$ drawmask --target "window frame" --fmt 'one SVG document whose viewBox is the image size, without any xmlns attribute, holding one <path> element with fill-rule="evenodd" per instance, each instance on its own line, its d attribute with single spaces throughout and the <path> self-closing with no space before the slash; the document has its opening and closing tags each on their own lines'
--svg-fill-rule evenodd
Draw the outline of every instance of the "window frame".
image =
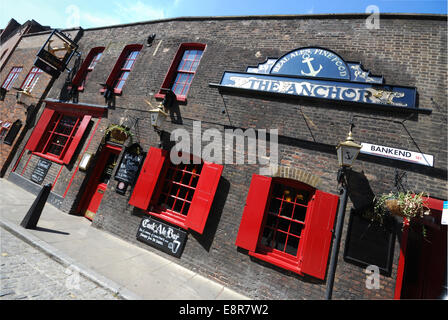
<svg viewBox="0 0 448 320">
<path fill-rule="evenodd" d="M 171 165 L 169 151 L 151 147 L 148 152 L 135 185 L 130 199 L 129 204 L 135 207 L 142 209 L 145 213 L 156 217 L 187 230 L 192 230 L 201 234 L 203 233 L 219 183 L 223 168 L 222 165 L 211 163 L 206 161 L 202 161 L 202 167 L 186 217 L 179 213 L 175 213 L 164 210 L 158 205 L 163 188 L 166 181 L 166 175 Z"/>
<path fill-rule="evenodd" d="M 198 62 L 198 65 L 195 71 L 192 73 L 193 75 L 187 90 L 184 95 L 176 95 L 176 100 L 182 102 L 186 102 L 188 94 L 195 76 L 199 67 L 201 59 L 204 55 L 207 45 L 200 43 L 183 43 L 180 44 L 167 72 L 163 82 L 159 91 L 155 96 L 155 98 L 164 99 L 166 94 L 166 90 L 171 90 L 176 80 L 177 76 L 179 72 L 178 69 L 184 55 L 187 50 L 198 50 L 202 51 L 202 55 Z"/>
<path fill-rule="evenodd" d="M 33 66 L 27 75 L 20 88 L 22 90 L 26 92 L 31 93 L 31 92 L 36 84 L 40 77 L 40 75 L 44 72 L 40 68 Z"/>
<path fill-rule="evenodd" d="M 338 203 L 339 197 L 322 191 L 298 181 L 292 179 L 267 177 L 253 174 L 235 244 L 239 248 L 246 249 L 251 256 L 303 276 L 306 274 L 324 280 L 332 237 L 332 231 Z M 301 236 L 295 256 L 261 245 L 264 230 L 272 197 L 274 185 L 277 183 L 292 186 L 298 189 L 310 192 L 307 210 L 305 215 L 304 226 L 301 232 Z"/>
<path fill-rule="evenodd" d="M 9 91 L 16 80 L 19 74 L 22 72 L 23 68 L 24 67 L 13 66 L 4 81 L 1 87 L 7 91 Z M 15 71 L 15 69 L 20 69 L 17 71 Z"/>
<path fill-rule="evenodd" d="M 60 110 L 49 107 L 46 107 L 42 113 L 24 149 L 30 150 L 33 154 L 59 164 L 69 164 L 73 158 L 73 156 L 91 120 L 92 116 L 81 112 Z M 77 122 L 73 128 L 77 130 L 73 130 L 63 150 L 59 156 L 47 152 L 46 150 L 52 136 L 52 134 L 48 135 L 52 123 L 57 116 L 60 119 L 65 116 L 77 118 Z M 57 122 L 53 129 L 53 132 L 56 128 Z"/>
<path fill-rule="evenodd" d="M 123 72 L 129 72 L 129 75 L 135 64 L 137 59 L 141 52 L 143 45 L 139 44 L 132 44 L 126 46 L 122 51 L 115 64 L 106 82 L 106 87 L 101 88 L 99 92 L 104 93 L 107 89 L 111 89 L 115 95 L 121 95 L 125 84 L 128 79 L 128 76 L 120 89 L 115 88 L 116 82 L 120 77 Z M 134 51 L 138 51 L 138 53 L 134 60 L 130 70 L 122 70 L 128 60 L 128 56 Z"/>
<path fill-rule="evenodd" d="M 316 189 L 301 182 L 282 178 L 273 178 L 271 186 L 269 193 L 269 197 L 267 202 L 262 225 L 260 231 L 260 236 L 257 245 L 257 250 L 269 256 L 271 255 L 277 258 L 294 261 L 300 256 L 301 249 L 302 250 L 304 231 L 306 225 L 309 208 L 310 203 L 315 193 Z M 295 256 L 290 254 L 268 246 L 262 244 L 262 235 L 264 231 L 267 226 L 267 221 L 269 216 L 275 216 L 275 214 L 271 213 L 269 209 L 274 198 L 274 189 L 276 184 L 293 188 L 300 191 L 304 191 L 309 193 L 308 200 L 306 205 L 298 204 L 299 206 L 306 207 L 305 220 L 298 223 L 303 225 L 300 236 L 293 236 L 300 239 L 299 242 L 296 254 Z M 280 230 L 277 226 L 274 232 L 275 234 Z M 290 219 L 284 219 L 287 220 L 293 220 L 292 218 Z M 282 233 L 286 233 L 281 230 L 280 231 Z M 287 233 L 289 234 L 289 230 Z M 285 244 L 286 247 L 286 241 Z"/>
<path fill-rule="evenodd" d="M 105 49 L 105 47 L 93 47 L 89 52 L 81 66 L 72 81 L 72 86 L 76 88 L 79 91 L 83 91 L 87 80 L 90 74 L 94 69 L 100 60 Z M 91 64 L 95 61 L 95 65 L 91 68 Z M 96 57 L 101 54 L 99 58 Z"/>
</svg>

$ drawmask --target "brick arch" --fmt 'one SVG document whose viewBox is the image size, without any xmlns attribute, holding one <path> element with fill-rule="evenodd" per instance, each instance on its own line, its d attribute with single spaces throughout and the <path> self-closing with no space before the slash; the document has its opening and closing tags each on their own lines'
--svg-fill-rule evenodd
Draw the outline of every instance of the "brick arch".
<svg viewBox="0 0 448 320">
<path fill-rule="evenodd" d="M 271 176 L 274 177 L 286 178 L 295 180 L 306 184 L 311 186 L 315 188 L 319 185 L 320 181 L 320 177 L 313 174 L 309 172 L 296 168 L 289 167 L 283 166 L 279 166 L 271 168 Z"/>
</svg>

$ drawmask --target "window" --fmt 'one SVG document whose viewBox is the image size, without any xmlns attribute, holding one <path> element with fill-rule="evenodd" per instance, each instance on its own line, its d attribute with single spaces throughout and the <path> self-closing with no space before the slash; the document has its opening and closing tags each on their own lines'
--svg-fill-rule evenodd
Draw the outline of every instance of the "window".
<svg viewBox="0 0 448 320">
<path fill-rule="evenodd" d="M 127 45 L 124 49 L 118 59 L 113 69 L 106 82 L 106 86 L 110 89 L 112 89 L 115 94 L 121 94 L 124 85 L 134 65 L 138 55 L 143 46 L 141 45 Z M 99 91 L 105 92 L 107 88 L 104 88 Z"/>
<path fill-rule="evenodd" d="M 175 165 L 170 162 L 168 151 L 156 148 L 150 148 L 136 183 L 129 202 L 130 204 L 143 210 L 148 213 L 166 221 L 186 229 L 190 229 L 199 233 L 203 232 L 219 182 L 223 168 L 223 166 L 205 161 L 200 164 L 183 164 Z"/>
<path fill-rule="evenodd" d="M 61 164 L 69 164 L 82 137 L 91 119 L 91 115 L 82 115 L 59 112 L 47 107 L 42 114 L 27 143 L 26 149 L 33 151 L 35 154 Z"/>
<path fill-rule="evenodd" d="M 106 47 L 97 47 L 92 49 L 91 49 L 89 53 L 75 76 L 72 81 L 73 86 L 77 87 L 78 91 L 82 91 L 89 76 L 99 61 L 105 48 Z"/>
<path fill-rule="evenodd" d="M 181 44 L 173 61 L 162 85 L 162 89 L 156 94 L 155 98 L 165 98 L 165 89 L 171 89 L 176 95 L 178 101 L 185 101 L 191 84 L 198 67 L 206 46 L 205 44 L 193 43 L 184 43 L 186 44 Z"/>
<path fill-rule="evenodd" d="M 307 274 L 321 279 L 325 278 L 326 267 L 331 240 L 333 224 L 338 202 L 338 196 L 326 193 L 294 180 L 279 178 L 275 178 L 253 175 L 236 241 L 237 246 L 248 250 L 249 255 L 302 275 Z"/>
<path fill-rule="evenodd" d="M 11 123 L 7 121 L 4 122 L 0 121 L 0 140 L 4 138 L 8 132 L 11 126 Z"/>
<path fill-rule="evenodd" d="M 24 91 L 31 92 L 38 80 L 43 71 L 40 69 L 36 67 L 33 67 L 27 76 L 21 87 L 22 90 Z"/>
<path fill-rule="evenodd" d="M 22 67 L 13 67 L 8 75 L 2 85 L 2 89 L 3 88 L 8 91 L 10 90 L 13 84 L 17 78 L 19 74 L 22 70 Z"/>
<path fill-rule="evenodd" d="M 11 128 L 5 137 L 3 143 L 8 145 L 12 145 L 14 141 L 22 126 L 22 122 L 21 120 L 17 120 L 12 124 Z M 0 132 L 0 139 L 4 137 L 3 132 Z"/>
<path fill-rule="evenodd" d="M 157 205 L 160 208 L 167 213 L 180 220 L 184 220 L 187 215 L 195 191 L 202 167 L 202 164 L 188 164 L 190 165 L 183 164 L 175 165 L 170 163 L 168 171 L 164 181 L 161 193 Z"/>
</svg>

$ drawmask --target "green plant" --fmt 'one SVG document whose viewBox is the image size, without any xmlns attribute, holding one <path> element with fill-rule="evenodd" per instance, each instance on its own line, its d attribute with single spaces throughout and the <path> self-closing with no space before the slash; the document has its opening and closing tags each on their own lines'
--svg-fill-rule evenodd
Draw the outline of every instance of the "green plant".
<svg viewBox="0 0 448 320">
<path fill-rule="evenodd" d="M 130 129 L 121 125 L 113 124 L 112 123 L 105 131 L 105 136 L 112 133 L 113 134 L 115 133 L 113 132 L 119 131 L 120 133 L 125 135 L 124 141 L 127 137 L 131 137 L 131 142 L 133 134 L 130 131 Z"/>
<path fill-rule="evenodd" d="M 121 131 L 125 133 L 129 136 L 130 136 L 134 135 L 130 132 L 130 129 L 125 127 L 121 125 L 120 125 L 115 124 L 111 125 L 106 129 L 105 134 L 107 134 L 115 130 L 117 130 Z"/>
<path fill-rule="evenodd" d="M 373 214 L 371 219 L 382 223 L 387 215 L 397 215 L 404 218 L 404 224 L 411 222 L 413 218 L 418 217 L 422 218 L 430 213 L 430 209 L 424 204 L 428 196 L 424 192 L 416 194 L 410 191 L 406 192 L 400 192 L 384 194 L 374 199 Z"/>
</svg>

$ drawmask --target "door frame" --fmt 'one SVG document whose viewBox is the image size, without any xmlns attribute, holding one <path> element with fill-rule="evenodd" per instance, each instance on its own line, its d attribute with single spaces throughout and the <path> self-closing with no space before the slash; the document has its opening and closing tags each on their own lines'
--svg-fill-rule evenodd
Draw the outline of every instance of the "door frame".
<svg viewBox="0 0 448 320">
<path fill-rule="evenodd" d="M 104 170 L 104 167 L 107 161 L 108 157 L 111 153 L 119 155 L 122 151 L 122 147 L 114 145 L 109 144 L 105 144 L 97 153 L 97 158 L 95 162 L 91 167 L 90 174 L 87 178 L 86 189 L 81 198 L 77 209 L 77 213 L 84 216 L 86 211 L 93 196 L 98 186 L 98 182 Z M 101 170 L 97 170 L 97 168 L 101 168 Z"/>
<path fill-rule="evenodd" d="M 408 246 L 407 245 L 408 241 L 409 229 L 409 223 L 405 222 L 404 223 L 400 245 L 400 252 L 395 285 L 394 299 L 397 300 L 401 299 L 401 294 L 403 286 L 404 275 L 406 263 L 406 255 Z M 431 211 L 431 216 L 436 216 L 441 215 L 443 208 L 443 200 L 432 198 L 428 198 L 425 204 Z"/>
</svg>

